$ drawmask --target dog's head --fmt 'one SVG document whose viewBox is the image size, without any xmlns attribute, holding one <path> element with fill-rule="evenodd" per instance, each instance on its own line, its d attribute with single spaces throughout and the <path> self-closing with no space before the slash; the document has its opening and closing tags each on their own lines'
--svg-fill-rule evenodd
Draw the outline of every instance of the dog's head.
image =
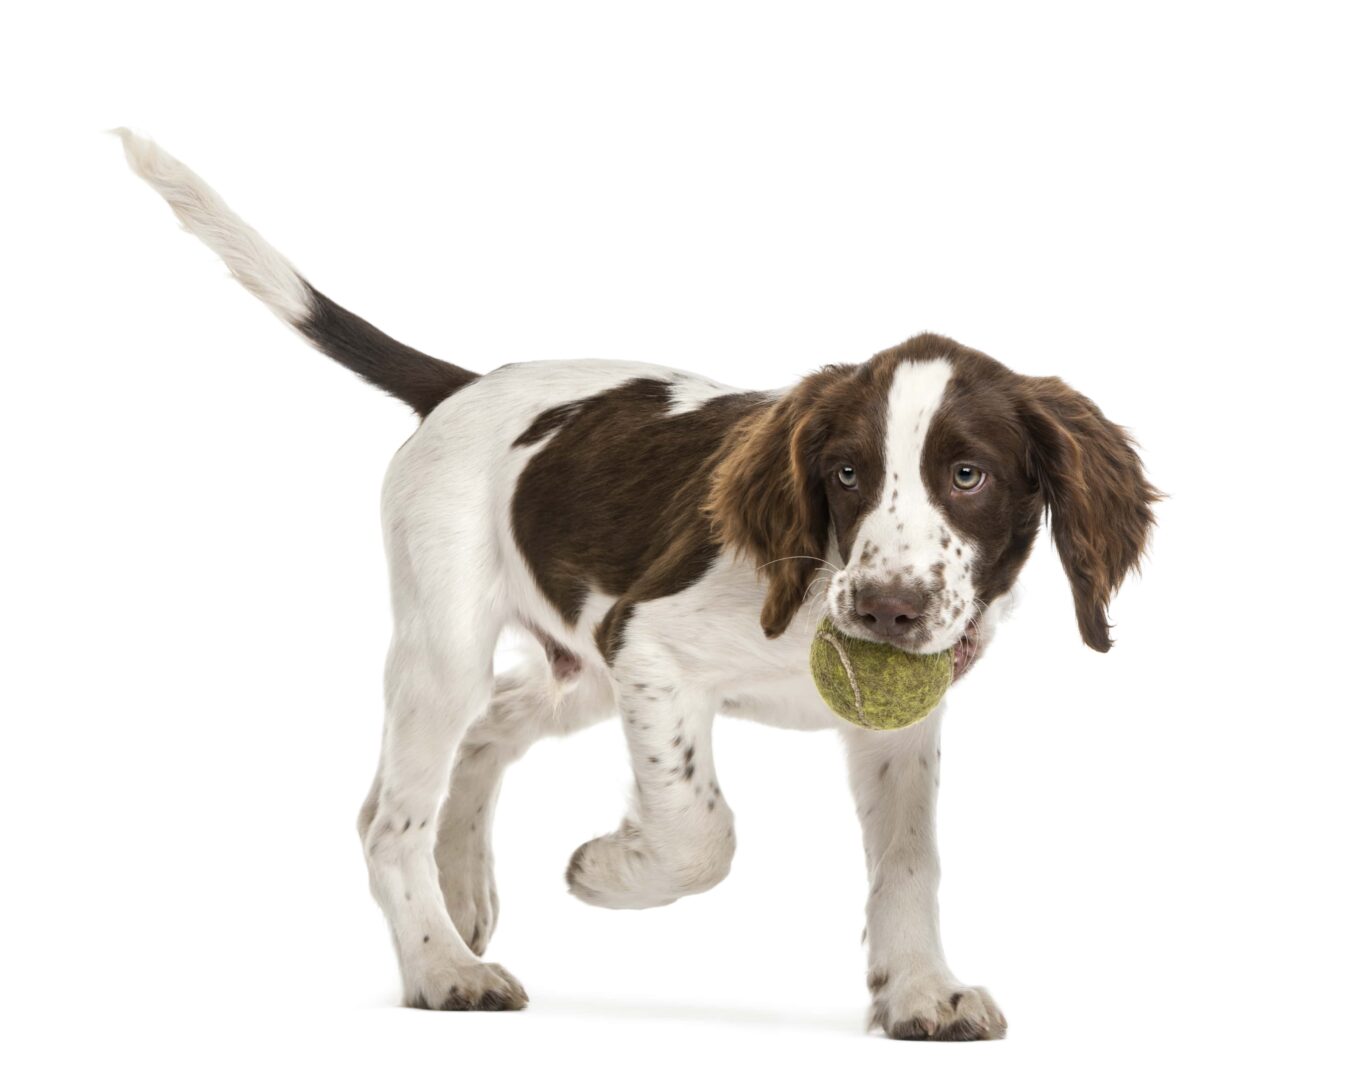
<svg viewBox="0 0 1358 1080">
<path fill-rule="evenodd" d="M 859 365 L 829 367 L 809 377 L 734 434 L 716 471 L 711 508 L 724 541 L 753 555 L 768 583 L 761 623 L 770 638 L 781 634 L 823 581 L 829 617 L 846 633 L 926 654 L 956 646 L 959 675 L 979 650 L 982 613 L 1009 593 L 1046 514 L 1073 593 L 1080 631 L 1087 645 L 1102 652 L 1110 647 L 1106 605 L 1126 574 L 1138 564 L 1153 523 L 1152 504 L 1157 499 L 1129 437 L 1091 402 L 1057 379 L 1020 376 L 984 355 L 937 335 L 920 335 Z"/>
</svg>

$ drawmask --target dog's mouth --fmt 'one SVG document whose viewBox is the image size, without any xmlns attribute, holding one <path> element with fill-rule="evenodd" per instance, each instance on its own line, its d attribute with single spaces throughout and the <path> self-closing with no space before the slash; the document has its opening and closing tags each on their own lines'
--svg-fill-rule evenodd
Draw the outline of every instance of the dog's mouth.
<svg viewBox="0 0 1358 1080">
<path fill-rule="evenodd" d="M 953 645 L 953 682 L 956 683 L 970 668 L 980 653 L 979 627 L 975 619 L 971 619 L 968 623 L 961 638 Z"/>
<path fill-rule="evenodd" d="M 981 649 L 981 635 L 977 618 L 972 618 L 968 622 L 960 638 L 951 646 L 953 663 L 952 682 L 956 683 L 971 667 L 980 655 Z M 889 644 L 903 652 L 916 653 L 921 650 L 876 635 L 864 636 L 860 626 L 842 626 L 838 620 L 833 620 L 835 625 L 848 636 Z"/>
</svg>

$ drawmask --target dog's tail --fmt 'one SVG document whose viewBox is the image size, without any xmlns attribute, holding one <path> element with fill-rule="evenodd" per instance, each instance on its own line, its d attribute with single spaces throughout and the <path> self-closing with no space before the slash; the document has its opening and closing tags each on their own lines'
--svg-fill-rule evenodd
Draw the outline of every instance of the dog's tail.
<svg viewBox="0 0 1358 1080">
<path fill-rule="evenodd" d="M 477 377 L 474 373 L 427 355 L 399 343 L 318 292 L 250 226 L 240 219 L 201 178 L 150 140 L 119 127 L 115 132 L 121 139 L 131 168 L 166 199 L 185 228 L 215 252 L 241 284 L 321 351 L 377 387 L 410 405 L 423 418 L 442 401 Z"/>
</svg>

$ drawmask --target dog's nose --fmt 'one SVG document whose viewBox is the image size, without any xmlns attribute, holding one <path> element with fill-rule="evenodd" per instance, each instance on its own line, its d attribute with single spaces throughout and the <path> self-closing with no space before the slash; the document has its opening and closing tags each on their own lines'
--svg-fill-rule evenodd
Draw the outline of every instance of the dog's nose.
<svg viewBox="0 0 1358 1080">
<path fill-rule="evenodd" d="M 908 630 L 921 616 L 928 604 L 923 591 L 898 587 L 878 588 L 868 586 L 858 589 L 855 599 L 855 615 L 864 626 L 883 636 L 896 636 Z"/>
</svg>

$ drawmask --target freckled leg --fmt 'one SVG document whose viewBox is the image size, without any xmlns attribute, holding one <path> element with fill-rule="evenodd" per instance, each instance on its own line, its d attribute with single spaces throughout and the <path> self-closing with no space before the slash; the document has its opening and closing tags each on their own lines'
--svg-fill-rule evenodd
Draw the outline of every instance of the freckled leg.
<svg viewBox="0 0 1358 1080">
<path fill-rule="evenodd" d="M 870 885 L 867 908 L 868 984 L 873 996 L 873 1023 L 894 1039 L 970 1040 L 1003 1038 L 1006 1028 L 1005 1019 L 986 990 L 961 984 L 947 967 L 942 948 L 937 899 L 939 868 L 935 829 L 935 810 L 940 761 L 939 738 L 942 714 L 941 708 L 919 724 L 897 732 L 877 732 L 854 729 L 845 733 L 851 783 L 863 830 Z"/>
<path fill-rule="evenodd" d="M 564 691 L 541 656 L 531 656 L 517 668 L 496 678 L 493 700 L 485 715 L 471 726 L 461 744 L 439 826 L 435 855 L 445 904 L 457 930 L 474 954 L 482 955 L 496 926 L 499 905 L 494 878 L 491 838 L 494 811 L 504 771 L 540 738 L 549 735 L 566 735 L 607 717 L 613 708 L 612 688 L 605 673 L 598 669 L 584 670 L 573 687 Z"/>
<path fill-rule="evenodd" d="M 421 1008 L 495 1010 L 522 1008 L 528 999 L 520 984 L 499 965 L 481 963 L 462 939 L 447 912 L 440 889 L 434 851 L 438 817 L 459 742 L 470 723 L 489 705 L 492 688 L 491 661 L 496 628 L 471 612 L 423 610 L 420 618 L 405 618 L 398 603 L 397 630 L 388 658 L 386 722 L 378 776 L 358 819 L 373 894 L 389 920 L 401 970 L 406 1004 Z"/>
<path fill-rule="evenodd" d="M 734 852 L 733 815 L 721 792 L 714 769 L 711 734 L 715 703 L 707 694 L 686 692 L 673 677 L 647 669 L 646 674 L 615 664 L 617 694 L 636 780 L 634 806 L 617 831 L 582 845 L 572 857 L 566 876 L 571 892 L 585 902 L 610 908 L 642 908 L 669 904 L 680 897 L 707 890 L 726 877 Z"/>
</svg>

